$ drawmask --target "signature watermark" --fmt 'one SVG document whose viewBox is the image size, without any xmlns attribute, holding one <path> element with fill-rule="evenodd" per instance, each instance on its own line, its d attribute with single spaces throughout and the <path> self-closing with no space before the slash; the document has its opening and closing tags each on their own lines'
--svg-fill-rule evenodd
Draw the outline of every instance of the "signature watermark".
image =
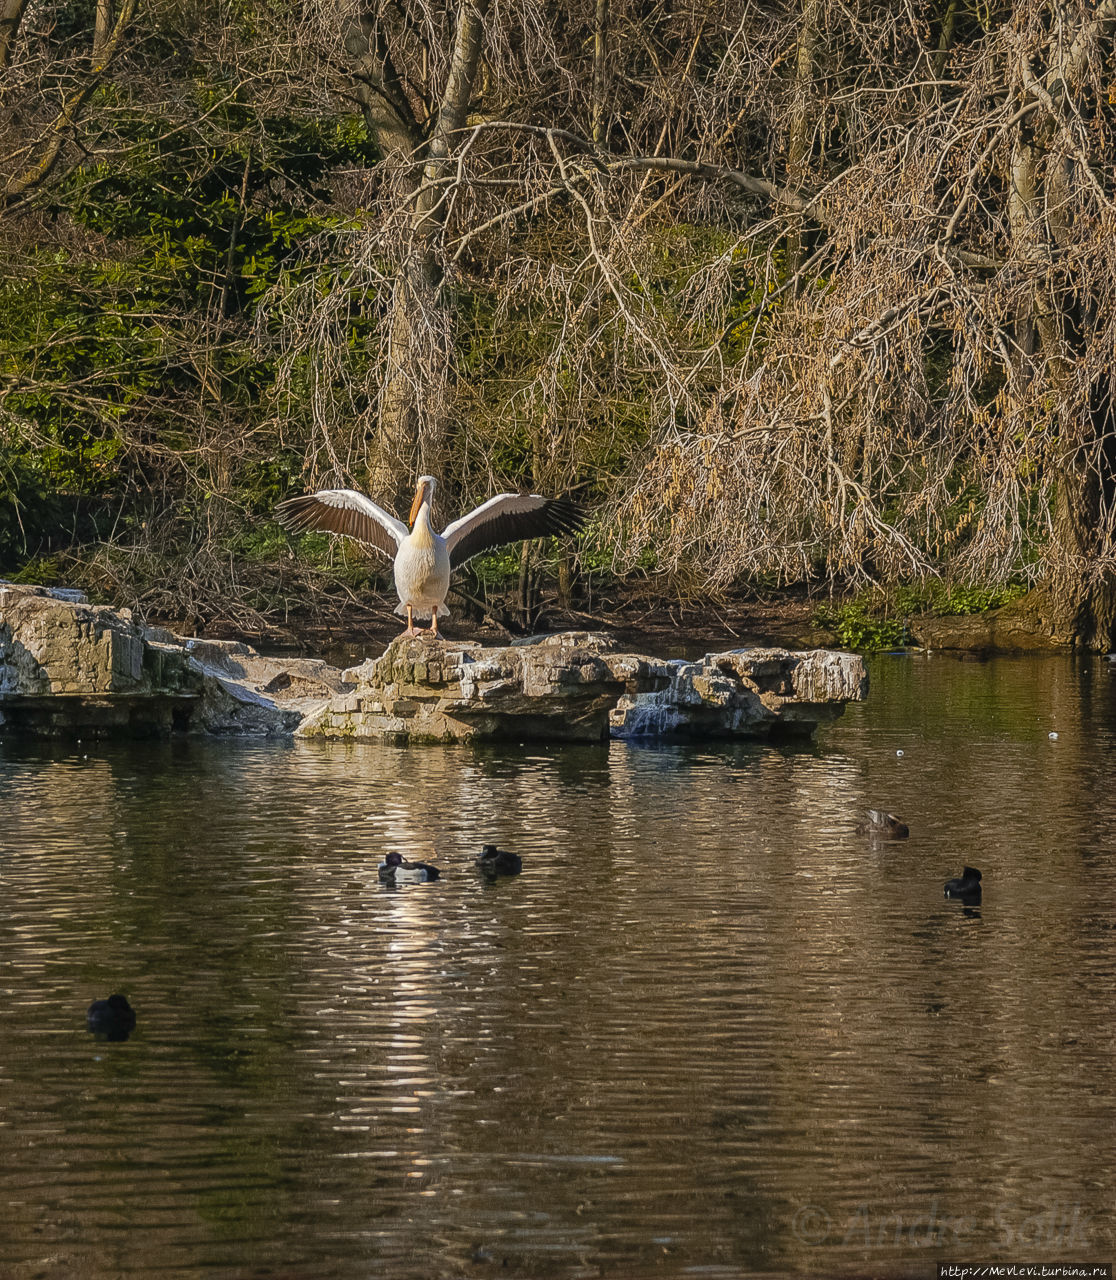
<svg viewBox="0 0 1116 1280">
<path fill-rule="evenodd" d="M 866 1203 L 837 1214 L 817 1204 L 801 1204 L 792 1216 L 791 1229 L 796 1239 L 809 1246 L 837 1244 L 865 1248 L 937 1249 L 952 1246 L 1060 1251 L 1088 1248 L 1092 1243 L 1092 1219 L 1076 1204 L 1060 1204 L 1035 1211 L 1007 1203 L 994 1206 L 989 1217 L 948 1213 L 935 1198 L 924 1212 L 895 1213 Z"/>
<path fill-rule="evenodd" d="M 996 1264 L 940 1264 L 937 1269 L 937 1280 L 1112 1280 L 1112 1264 L 1068 1263 L 1000 1263 Z"/>
</svg>

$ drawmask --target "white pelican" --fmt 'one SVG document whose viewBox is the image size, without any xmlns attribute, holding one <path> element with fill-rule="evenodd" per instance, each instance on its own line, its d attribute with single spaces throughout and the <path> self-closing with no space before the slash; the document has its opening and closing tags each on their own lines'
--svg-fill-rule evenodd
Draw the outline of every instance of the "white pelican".
<svg viewBox="0 0 1116 1280">
<path fill-rule="evenodd" d="M 444 603 L 452 570 L 478 554 L 511 541 L 577 530 L 585 520 L 582 510 L 571 500 L 524 493 L 501 493 L 436 533 L 431 524 L 431 508 L 436 479 L 420 475 L 408 520 L 409 528 L 361 493 L 346 489 L 327 489 L 283 501 L 276 507 L 278 520 L 288 529 L 325 531 L 348 536 L 372 546 L 394 560 L 395 583 L 400 602 L 394 612 L 407 615 L 406 636 L 418 635 L 413 618 L 431 617 L 431 634 L 438 635 L 438 618 L 450 615 Z"/>
</svg>

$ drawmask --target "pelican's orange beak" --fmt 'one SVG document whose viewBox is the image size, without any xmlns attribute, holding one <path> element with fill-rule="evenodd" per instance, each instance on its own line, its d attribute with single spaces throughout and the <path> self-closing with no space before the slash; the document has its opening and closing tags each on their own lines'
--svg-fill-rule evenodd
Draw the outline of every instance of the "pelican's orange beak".
<svg viewBox="0 0 1116 1280">
<path fill-rule="evenodd" d="M 417 487 L 416 492 L 409 515 L 408 522 L 409 526 L 413 526 L 426 495 L 426 485 L 420 482 Z"/>
</svg>

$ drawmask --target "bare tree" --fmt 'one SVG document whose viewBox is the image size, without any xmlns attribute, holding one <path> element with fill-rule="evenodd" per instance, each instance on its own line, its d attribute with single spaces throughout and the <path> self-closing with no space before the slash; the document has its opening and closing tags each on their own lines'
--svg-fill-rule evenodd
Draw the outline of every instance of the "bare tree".
<svg viewBox="0 0 1116 1280">
<path fill-rule="evenodd" d="M 305 456 L 307 477 L 358 480 L 388 499 L 419 465 L 469 493 L 523 480 L 548 487 L 591 486 L 603 495 L 602 536 L 620 568 L 650 563 L 709 591 L 746 579 L 873 581 L 941 574 L 990 581 L 1023 574 L 1040 587 L 1028 602 L 1037 629 L 1089 647 L 1112 644 L 1116 615 L 1113 369 L 1116 349 L 1112 66 L 1116 0 L 939 0 L 889 7 L 858 0 L 789 0 L 780 6 L 716 0 L 673 12 L 618 0 L 583 0 L 558 8 L 537 1 L 319 0 L 296 10 L 267 9 L 267 41 L 232 49 L 237 94 L 255 103 L 276 95 L 322 113 L 359 111 L 381 159 L 332 180 L 333 213 L 346 222 L 292 248 L 293 265 L 262 299 L 255 316 L 257 349 L 276 360 L 269 437 Z M 41 105 L 19 125 L 6 170 L 9 198 L 22 201 L 54 172 L 106 67 L 122 65 L 128 0 L 97 8 L 60 108 Z M 28 21 L 18 0 L 0 13 L 0 69 Z"/>
<path fill-rule="evenodd" d="M 402 171 L 395 193 L 399 203 L 393 220 L 395 264 L 376 436 L 369 460 L 370 485 L 378 491 L 399 499 L 416 469 L 434 464 L 444 418 L 445 381 L 450 368 L 451 318 L 437 293 L 442 280 L 437 241 L 447 215 L 451 158 L 470 107 L 481 57 L 490 0 L 460 0 L 452 15 L 452 45 L 447 58 L 441 59 L 432 32 L 444 35 L 450 15 L 417 14 L 400 18 L 398 7 L 363 8 L 343 18 L 346 51 L 353 60 L 357 91 L 368 127 L 389 165 Z"/>
</svg>

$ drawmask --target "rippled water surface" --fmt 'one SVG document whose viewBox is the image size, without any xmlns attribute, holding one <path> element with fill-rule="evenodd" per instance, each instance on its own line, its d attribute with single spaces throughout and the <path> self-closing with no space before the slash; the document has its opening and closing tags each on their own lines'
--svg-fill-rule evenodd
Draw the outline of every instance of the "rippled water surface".
<svg viewBox="0 0 1116 1280">
<path fill-rule="evenodd" d="M 0 743 L 0 1277 L 211 1275 L 216 1277 L 741 1276 L 764 1273 L 932 1274 L 936 1261 L 1112 1260 L 1116 1123 L 1112 1002 L 1116 952 L 1116 672 L 1110 663 L 886 657 L 872 663 L 873 694 L 805 749 L 746 746 L 461 749 L 186 742 L 121 746 Z M 118 989 L 136 1006 L 139 1027 L 126 1043 L 97 1042 L 84 1028 L 87 1003 Z M 379 885 L 375 868 L 387 848 L 438 860 L 444 880 L 392 890 Z M 470 866 L 480 843 L 494 839 L 525 856 L 521 877 L 487 885 Z M 853 828 L 867 805 L 892 807 L 911 824 L 909 842 L 874 846 Z M 983 869 L 985 897 L 978 911 L 942 900 L 941 883 L 968 863 Z"/>
</svg>

